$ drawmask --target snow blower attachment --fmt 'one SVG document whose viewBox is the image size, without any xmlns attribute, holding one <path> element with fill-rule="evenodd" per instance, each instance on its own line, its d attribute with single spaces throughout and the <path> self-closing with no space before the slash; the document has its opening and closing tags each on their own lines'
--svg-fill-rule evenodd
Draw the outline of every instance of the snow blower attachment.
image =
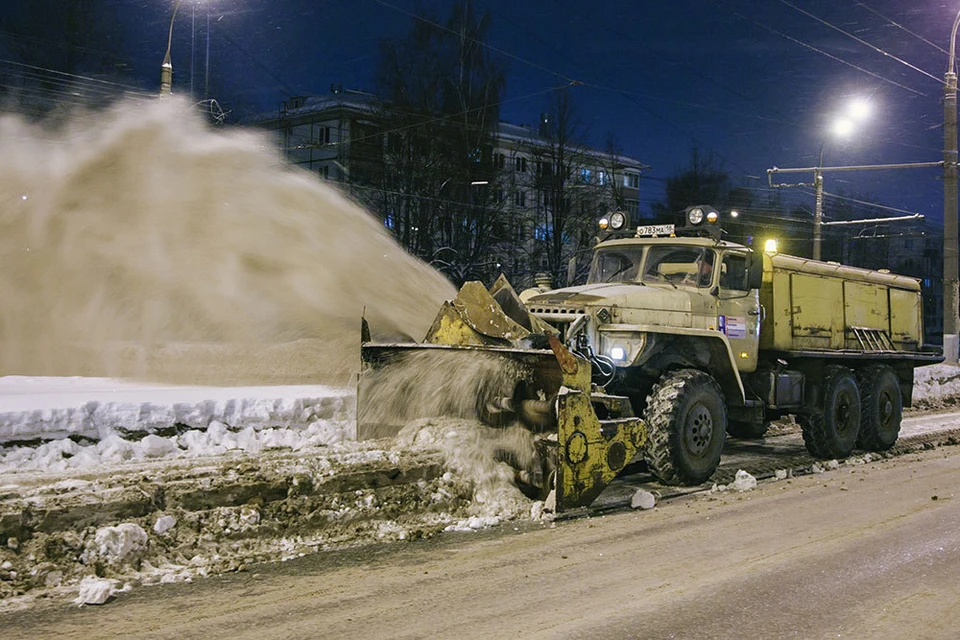
<svg viewBox="0 0 960 640">
<path fill-rule="evenodd" d="M 357 437 L 361 440 L 396 436 L 403 427 L 418 420 L 443 417 L 478 420 L 491 427 L 508 427 L 519 424 L 534 434 L 536 451 L 535 462 L 524 464 L 508 455 L 505 459 L 515 467 L 518 484 L 527 494 L 544 499 L 555 489 L 556 512 L 590 504 L 642 448 L 646 439 L 646 425 L 634 415 L 628 397 L 608 395 L 592 381 L 590 360 L 565 348 L 554 328 L 529 313 L 503 275 L 488 292 L 480 282 L 467 282 L 452 302 L 445 302 L 422 343 L 371 343 L 368 323 L 363 319 L 361 349 L 362 368 L 358 386 L 357 409 L 358 420 Z"/>
</svg>

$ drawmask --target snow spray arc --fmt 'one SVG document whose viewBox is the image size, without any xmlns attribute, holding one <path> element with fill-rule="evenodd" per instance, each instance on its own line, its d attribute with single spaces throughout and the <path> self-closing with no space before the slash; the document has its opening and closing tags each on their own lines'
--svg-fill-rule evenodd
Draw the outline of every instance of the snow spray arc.
<svg viewBox="0 0 960 640">
<path fill-rule="evenodd" d="M 223 133 L 208 128 L 183 102 L 124 103 L 99 114 L 86 113 L 51 132 L 51 124 L 30 124 L 15 115 L 0 119 L 0 254 L 0 374 L 141 376 L 175 382 L 224 384 L 308 381 L 345 384 L 358 366 L 359 318 L 365 308 L 373 326 L 417 338 L 424 333 L 440 303 L 454 292 L 442 275 L 403 251 L 374 218 L 327 185 L 305 173 L 284 167 L 265 134 L 234 130 Z"/>
</svg>

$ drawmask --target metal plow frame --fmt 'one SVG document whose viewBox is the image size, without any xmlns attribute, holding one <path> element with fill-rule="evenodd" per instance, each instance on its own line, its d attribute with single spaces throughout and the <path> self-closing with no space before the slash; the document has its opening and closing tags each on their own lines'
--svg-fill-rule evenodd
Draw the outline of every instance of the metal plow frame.
<svg viewBox="0 0 960 640">
<path fill-rule="evenodd" d="M 455 301 L 444 304 L 424 343 L 389 344 L 372 342 L 366 319 L 362 321 L 361 359 L 362 365 L 357 394 L 358 440 L 394 436 L 397 429 L 378 425 L 361 424 L 362 409 L 367 399 L 364 374 L 371 370 L 390 366 L 391 361 L 411 352 L 459 353 L 468 359 L 472 354 L 487 353 L 523 364 L 538 378 L 536 387 L 547 390 L 554 418 L 546 432 L 540 431 L 543 427 L 530 429 L 539 433 L 540 475 L 538 487 L 543 497 L 555 490 L 555 512 L 589 505 L 635 456 L 647 440 L 646 424 L 635 416 L 602 421 L 594 408 L 594 401 L 604 394 L 591 383 L 591 365 L 587 360 L 569 351 L 553 333 L 544 332 L 537 334 L 549 345 L 548 349 L 514 348 L 508 338 L 528 338 L 530 334 L 503 313 L 499 305 L 480 283 L 468 283 Z"/>
</svg>

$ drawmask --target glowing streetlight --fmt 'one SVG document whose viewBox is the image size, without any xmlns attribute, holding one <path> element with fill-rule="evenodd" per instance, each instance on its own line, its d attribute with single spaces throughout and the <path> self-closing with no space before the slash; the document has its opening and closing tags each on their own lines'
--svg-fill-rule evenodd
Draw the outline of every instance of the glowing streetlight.
<svg viewBox="0 0 960 640">
<path fill-rule="evenodd" d="M 846 114 L 835 119 L 830 130 L 836 138 L 848 138 L 856 129 L 857 124 L 868 118 L 871 111 L 871 105 L 866 99 L 856 98 L 847 105 Z M 821 260 L 822 228 L 823 188 L 823 179 L 821 169 L 823 165 L 823 154 L 827 142 L 823 142 L 820 148 L 818 164 L 814 172 L 815 204 L 813 238 L 813 260 Z"/>
</svg>

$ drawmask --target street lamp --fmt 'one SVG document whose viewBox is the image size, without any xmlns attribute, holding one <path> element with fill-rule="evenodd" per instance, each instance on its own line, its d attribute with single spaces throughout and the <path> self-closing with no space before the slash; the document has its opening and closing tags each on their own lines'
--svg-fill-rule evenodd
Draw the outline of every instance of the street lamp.
<svg viewBox="0 0 960 640">
<path fill-rule="evenodd" d="M 182 0 L 176 0 L 170 22 L 168 34 L 168 41 L 166 51 L 161 68 L 160 96 L 171 95 L 173 70 L 171 59 L 172 32 L 176 15 Z"/>
<path fill-rule="evenodd" d="M 957 95 L 957 76 L 954 65 L 956 36 L 960 22 L 960 12 L 958 12 L 951 33 L 948 68 L 945 77 L 944 102 L 944 143 L 943 160 L 944 182 L 944 256 L 943 279 L 943 351 L 946 362 L 956 363 L 958 358 L 958 318 L 960 311 L 958 304 L 958 186 Z"/>
<path fill-rule="evenodd" d="M 815 204 L 813 238 L 813 260 L 821 260 L 823 192 L 823 178 L 822 173 L 824 149 L 826 145 L 826 140 L 820 147 L 818 164 L 814 172 Z M 870 114 L 870 105 L 865 99 L 859 98 L 852 101 L 848 106 L 846 116 L 841 116 L 835 120 L 831 130 L 836 137 L 845 138 L 852 134 L 856 127 L 857 122 L 862 121 Z"/>
</svg>

